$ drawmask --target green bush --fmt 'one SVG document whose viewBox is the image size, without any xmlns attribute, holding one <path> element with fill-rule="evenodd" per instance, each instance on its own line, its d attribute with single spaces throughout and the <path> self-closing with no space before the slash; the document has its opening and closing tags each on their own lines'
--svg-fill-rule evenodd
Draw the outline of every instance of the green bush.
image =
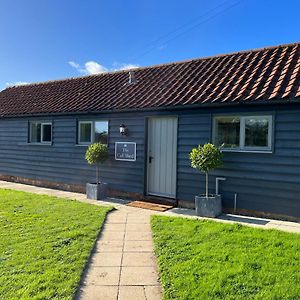
<svg viewBox="0 0 300 300">
<path fill-rule="evenodd" d="M 94 165 L 96 165 L 96 179 L 97 185 L 99 182 L 99 164 L 101 164 L 105 162 L 109 157 L 109 153 L 107 145 L 99 143 L 93 143 L 95 144 L 91 144 L 88 148 L 85 155 L 85 158 L 89 164 Z"/>
<path fill-rule="evenodd" d="M 197 148 L 193 148 L 191 152 L 190 153 L 191 166 L 196 169 L 200 170 L 206 174 L 206 197 L 208 197 L 208 172 L 223 165 L 223 154 L 218 147 L 210 143 L 208 143 L 204 145 L 200 145 L 199 144 Z"/>
<path fill-rule="evenodd" d="M 85 157 L 88 163 L 92 165 L 95 164 L 99 164 L 104 162 L 108 159 L 109 155 L 109 153 L 107 145 L 99 143 L 94 143 L 89 146 L 86 152 L 86 153 Z"/>
</svg>

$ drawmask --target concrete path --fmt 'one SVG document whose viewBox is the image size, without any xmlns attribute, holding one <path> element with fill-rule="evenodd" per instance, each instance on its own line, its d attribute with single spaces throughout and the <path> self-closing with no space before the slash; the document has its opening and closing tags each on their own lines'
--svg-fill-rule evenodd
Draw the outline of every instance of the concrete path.
<svg viewBox="0 0 300 300">
<path fill-rule="evenodd" d="M 120 199 L 110 199 L 103 201 L 88 200 L 84 194 L 56 190 L 15 183 L 0 181 L 0 188 L 5 188 L 72 199 L 96 205 L 113 206 L 117 209 L 109 214 L 92 255 L 90 263 L 84 275 L 77 299 L 103 299 L 108 300 L 112 299 L 116 300 L 123 299 L 138 300 L 143 299 L 152 300 L 161 299 L 162 295 L 162 289 L 159 282 L 156 261 L 153 251 L 152 235 L 150 225 L 150 216 L 154 214 L 161 215 L 202 219 L 199 217 L 195 216 L 194 210 L 188 209 L 177 208 L 164 212 L 156 212 L 143 209 L 126 206 L 127 201 Z M 249 226 L 268 229 L 276 229 L 291 232 L 295 232 L 300 233 L 300 223 L 274 220 L 242 216 L 226 214 L 221 215 L 223 216 L 213 220 L 228 223 L 240 223 Z"/>
<path fill-rule="evenodd" d="M 128 300 L 138 299 L 157 300 L 161 299 L 162 291 L 160 284 L 157 270 L 156 259 L 153 252 L 153 248 L 152 235 L 150 225 L 150 215 L 148 211 L 126 207 L 122 207 L 108 215 L 103 230 L 92 255 L 89 267 L 84 277 L 82 286 L 77 299 L 104 299 L 111 300 L 120 299 Z"/>
</svg>

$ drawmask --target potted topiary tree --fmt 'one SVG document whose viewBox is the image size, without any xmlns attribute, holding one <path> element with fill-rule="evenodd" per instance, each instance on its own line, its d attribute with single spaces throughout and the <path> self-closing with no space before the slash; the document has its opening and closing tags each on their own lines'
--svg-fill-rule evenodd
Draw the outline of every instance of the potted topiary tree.
<svg viewBox="0 0 300 300">
<path fill-rule="evenodd" d="M 221 196 L 219 195 L 209 194 L 208 181 L 209 171 L 214 169 L 223 165 L 223 154 L 218 147 L 212 144 L 208 143 L 202 146 L 200 145 L 196 148 L 192 149 L 190 154 L 191 166 L 205 173 L 206 177 L 206 191 L 204 195 L 195 196 L 195 201 L 196 215 L 200 216 L 209 217 L 216 217 L 222 213 Z"/>
<path fill-rule="evenodd" d="M 108 159 L 109 155 L 109 153 L 107 145 L 99 143 L 94 143 L 89 146 L 86 152 L 85 158 L 89 164 L 97 166 L 96 167 L 96 183 L 87 183 L 86 186 L 86 190 L 87 198 L 89 199 L 93 199 L 98 200 L 106 198 L 107 184 L 108 183 L 100 182 L 99 177 L 99 165 L 103 163 Z"/>
</svg>

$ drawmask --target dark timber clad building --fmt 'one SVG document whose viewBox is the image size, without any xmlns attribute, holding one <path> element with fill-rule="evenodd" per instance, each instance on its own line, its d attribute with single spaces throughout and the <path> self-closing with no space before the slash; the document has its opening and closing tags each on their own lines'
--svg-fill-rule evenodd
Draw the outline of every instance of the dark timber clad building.
<svg viewBox="0 0 300 300">
<path fill-rule="evenodd" d="M 239 212 L 289 217 L 300 220 L 300 43 L 192 60 L 124 71 L 11 87 L 0 92 L 0 179 L 80 191 L 84 191 L 86 182 L 94 181 L 94 168 L 87 165 L 84 156 L 87 145 L 95 141 L 108 143 L 112 158 L 102 167 L 102 177 L 109 185 L 112 194 L 127 194 L 134 196 L 154 195 L 173 199 L 183 206 L 193 206 L 194 195 L 204 191 L 204 176 L 190 167 L 189 153 L 193 147 L 210 141 L 219 145 L 224 144 L 225 162 L 223 167 L 213 172 L 210 178 L 210 190 L 215 191 L 215 178 L 221 176 L 227 179 L 220 184 L 220 192 L 223 196 L 223 207 L 233 209 L 235 193 L 237 197 L 237 208 Z M 122 160 L 115 159 L 116 142 L 136 142 L 136 159 Z M 126 126 L 126 135 L 120 135 L 120 124 Z"/>
</svg>

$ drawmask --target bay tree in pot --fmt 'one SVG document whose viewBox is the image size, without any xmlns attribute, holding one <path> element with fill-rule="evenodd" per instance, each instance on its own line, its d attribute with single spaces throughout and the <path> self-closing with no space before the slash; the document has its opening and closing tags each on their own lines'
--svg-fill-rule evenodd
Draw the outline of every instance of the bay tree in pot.
<svg viewBox="0 0 300 300">
<path fill-rule="evenodd" d="M 100 165 L 104 163 L 109 157 L 109 153 L 107 145 L 99 143 L 94 143 L 89 146 L 86 152 L 85 157 L 85 158 L 90 165 L 95 165 L 96 167 L 96 183 L 87 183 L 86 186 L 86 190 L 87 198 L 89 199 L 93 199 L 98 200 L 106 198 L 107 194 L 107 183 L 102 182 L 100 181 L 99 170 Z"/>
<path fill-rule="evenodd" d="M 196 215 L 206 217 L 215 217 L 221 214 L 222 212 L 221 195 L 209 194 L 209 187 L 208 183 L 209 177 L 209 172 L 223 165 L 223 154 L 218 147 L 210 143 L 204 145 L 200 145 L 196 148 L 192 149 L 190 155 L 191 165 L 192 167 L 205 173 L 206 179 L 206 190 L 204 195 L 195 196 L 195 201 Z"/>
</svg>

